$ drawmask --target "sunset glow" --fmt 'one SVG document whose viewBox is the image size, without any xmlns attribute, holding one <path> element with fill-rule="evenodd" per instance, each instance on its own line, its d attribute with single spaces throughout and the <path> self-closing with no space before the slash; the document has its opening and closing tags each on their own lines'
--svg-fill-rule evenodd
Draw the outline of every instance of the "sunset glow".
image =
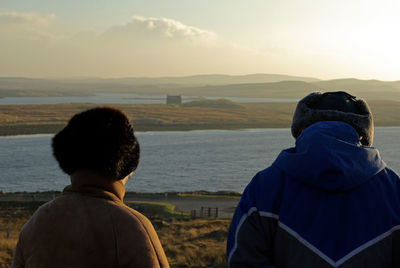
<svg viewBox="0 0 400 268">
<path fill-rule="evenodd" d="M 174 76 L 217 73 L 225 74 L 274 73 L 309 76 L 325 79 L 344 77 L 353 77 L 365 79 L 400 80 L 400 38 L 397 32 L 400 21 L 400 3 L 396 1 L 326 1 L 301 0 L 267 1 L 258 0 L 250 1 L 185 1 L 175 0 L 166 2 L 158 0 L 140 1 L 121 0 L 117 1 L 44 1 L 28 0 L 24 2 L 5 0 L 0 5 L 0 76 L 60 77 L 83 76 L 110 77 L 141 76 Z"/>
</svg>

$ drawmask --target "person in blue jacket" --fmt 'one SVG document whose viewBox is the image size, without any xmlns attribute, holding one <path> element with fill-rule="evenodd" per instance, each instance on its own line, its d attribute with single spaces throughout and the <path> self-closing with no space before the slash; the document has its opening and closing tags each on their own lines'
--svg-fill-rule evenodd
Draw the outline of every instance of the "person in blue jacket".
<svg viewBox="0 0 400 268">
<path fill-rule="evenodd" d="M 257 173 L 245 189 L 236 210 L 230 226 L 227 245 L 227 267 L 312 268 L 346 267 L 359 268 L 377 268 L 400 267 L 400 181 L 398 175 L 385 165 L 379 154 L 378 150 L 372 147 L 374 129 L 372 115 L 366 102 L 344 92 L 314 92 L 302 99 L 296 107 L 291 129 L 296 141 L 295 147 L 282 151 L 271 166 Z"/>
</svg>

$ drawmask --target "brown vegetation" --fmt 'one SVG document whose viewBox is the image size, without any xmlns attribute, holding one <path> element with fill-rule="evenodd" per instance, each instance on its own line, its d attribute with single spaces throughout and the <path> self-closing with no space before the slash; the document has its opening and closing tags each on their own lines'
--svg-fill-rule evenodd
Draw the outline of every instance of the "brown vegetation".
<svg viewBox="0 0 400 268">
<path fill-rule="evenodd" d="M 167 225 L 157 230 L 161 241 L 169 261 L 172 267 L 225 267 L 225 251 L 228 228 L 230 221 L 228 220 L 217 220 L 197 219 L 199 220 L 173 221 Z"/>
<path fill-rule="evenodd" d="M 137 131 L 183 130 L 208 129 L 234 129 L 280 127 L 290 127 L 291 120 L 296 103 L 250 103 L 233 105 L 230 101 L 228 109 L 224 101 L 222 107 L 211 105 L 208 100 L 204 107 L 197 102 L 195 106 L 185 105 L 165 105 L 159 104 L 155 105 L 145 104 L 140 105 L 116 104 L 111 105 L 122 109 L 131 119 Z M 39 133 L 54 133 L 63 127 L 71 116 L 78 112 L 97 106 L 93 104 L 54 104 L 50 105 L 0 105 L 0 135 L 34 134 Z M 370 101 L 369 103 L 374 114 L 376 126 L 400 126 L 400 102 L 392 101 Z"/>
<path fill-rule="evenodd" d="M 20 230 L 25 223 L 33 212 L 33 210 L 29 209 L 20 209 L 13 207 L 3 207 L 2 205 L 0 212 L 0 268 L 7 268 L 11 266 L 12 257 L 18 238 Z"/>
</svg>

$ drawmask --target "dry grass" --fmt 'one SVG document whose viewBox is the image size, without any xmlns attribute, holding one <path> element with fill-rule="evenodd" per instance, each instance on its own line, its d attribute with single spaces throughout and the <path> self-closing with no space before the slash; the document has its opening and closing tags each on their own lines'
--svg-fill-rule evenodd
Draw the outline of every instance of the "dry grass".
<svg viewBox="0 0 400 268">
<path fill-rule="evenodd" d="M 19 233 L 21 229 L 24 224 L 28 219 L 32 213 L 32 210 L 16 209 L 12 209 L 2 208 L 0 212 L 0 268 L 10 267 L 14 250 L 18 239 Z"/>
<path fill-rule="evenodd" d="M 166 105 L 140 104 L 135 105 L 123 104 L 112 104 L 124 111 L 132 121 L 137 131 L 162 130 L 183 130 L 206 129 L 232 129 L 278 127 L 289 127 L 295 107 L 295 103 L 249 103 L 239 104 L 240 108 L 227 108 L 225 104 L 220 107 L 216 105 L 210 107 Z M 0 135 L 30 134 L 39 133 L 53 133 L 61 129 L 73 114 L 99 105 L 93 104 L 53 104 L 49 105 L 0 105 Z M 400 126 L 400 102 L 390 101 L 370 101 L 369 103 L 374 114 L 376 126 Z M 230 102 L 230 107 L 235 103 Z"/>
<path fill-rule="evenodd" d="M 294 107 L 294 104 L 266 104 L 262 105 L 246 104 L 241 104 L 241 109 L 221 107 L 192 107 L 168 105 L 112 105 L 123 110 L 133 122 L 135 129 L 139 131 L 164 130 L 222 129 L 257 128 L 266 127 L 286 127 L 290 126 L 290 122 Z M 0 135 L 32 134 L 37 133 L 54 133 L 62 128 L 73 114 L 97 106 L 92 104 L 57 104 L 53 105 L 0 105 Z"/>
<path fill-rule="evenodd" d="M 197 219 L 199 220 L 181 221 L 172 221 L 168 226 L 164 226 L 157 231 L 169 261 L 172 266 L 181 267 L 225 267 L 225 249 L 229 220 L 209 220 Z"/>
<path fill-rule="evenodd" d="M 244 109 L 228 109 L 225 107 L 210 107 L 188 106 L 164 105 L 118 105 L 120 104 L 111 105 L 122 109 L 134 122 L 153 123 L 195 123 L 197 124 L 202 123 L 227 120 L 235 122 L 236 121 L 258 120 L 268 118 L 274 118 L 278 115 L 291 115 L 294 108 L 294 104 L 286 104 L 288 103 L 278 104 L 271 103 L 262 105 L 252 104 L 238 104 Z M 54 104 L 50 105 L 4 105 L 0 106 L 0 124 L 49 124 L 64 123 L 75 113 L 94 107 L 99 106 L 92 104 Z"/>
<path fill-rule="evenodd" d="M 12 256 L 14 249 L 15 246 L 17 242 L 17 239 L 10 239 L 2 238 L 0 241 L 0 267 L 3 268 L 10 267 L 11 265 L 12 260 Z"/>
<path fill-rule="evenodd" d="M 205 129 L 229 129 L 252 128 L 281 127 L 289 127 L 295 107 L 295 103 L 255 103 L 239 104 L 240 110 L 232 103 L 227 107 L 224 101 L 219 108 L 219 101 L 210 106 L 206 103 L 208 107 L 184 105 L 185 106 L 157 104 L 111 104 L 123 110 L 133 122 L 137 131 L 162 130 L 182 130 Z M 0 135 L 30 134 L 39 133 L 53 133 L 62 128 L 73 114 L 99 105 L 93 104 L 53 104 L 49 105 L 0 105 Z M 400 126 L 400 102 L 390 101 L 370 101 L 369 103 L 373 112 L 376 126 Z"/>
</svg>

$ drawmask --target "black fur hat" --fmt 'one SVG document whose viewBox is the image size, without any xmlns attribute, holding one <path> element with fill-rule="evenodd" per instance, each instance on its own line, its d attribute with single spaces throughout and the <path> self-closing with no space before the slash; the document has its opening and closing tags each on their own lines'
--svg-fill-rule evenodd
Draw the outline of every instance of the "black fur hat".
<svg viewBox="0 0 400 268">
<path fill-rule="evenodd" d="M 359 99 L 343 91 L 336 92 L 328 92 L 324 93 L 318 92 L 314 92 L 308 95 L 298 102 L 293 118 L 291 129 L 293 137 L 297 138 L 305 128 L 319 121 L 341 121 L 350 124 L 357 132 L 360 137 L 360 141 L 362 145 L 371 146 L 373 142 L 374 131 L 373 118 L 367 103 L 363 99 Z"/>
<path fill-rule="evenodd" d="M 138 164 L 140 156 L 140 146 L 134 134 L 134 130 L 127 117 L 122 111 L 111 107 L 101 107 L 91 109 L 77 114 L 72 117 L 65 128 L 55 135 L 52 141 L 53 153 L 61 168 L 64 172 L 70 175 L 81 168 L 87 168 L 102 172 L 117 180 L 122 179 L 135 170 Z"/>
</svg>

